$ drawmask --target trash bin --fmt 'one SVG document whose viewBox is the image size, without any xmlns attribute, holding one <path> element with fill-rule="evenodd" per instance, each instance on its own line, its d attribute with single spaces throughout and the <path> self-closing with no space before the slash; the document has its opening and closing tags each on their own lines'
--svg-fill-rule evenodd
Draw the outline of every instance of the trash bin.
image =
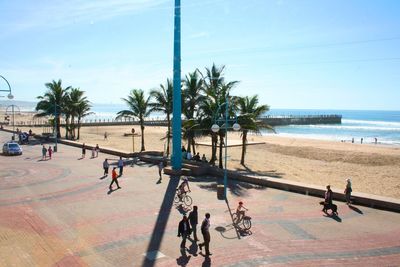
<svg viewBox="0 0 400 267">
<path fill-rule="evenodd" d="M 217 198 L 220 200 L 224 200 L 224 186 L 225 185 L 219 184 L 217 186 Z"/>
<path fill-rule="evenodd" d="M 57 152 L 57 148 L 56 144 L 53 148 L 53 151 L 56 152 Z"/>
</svg>

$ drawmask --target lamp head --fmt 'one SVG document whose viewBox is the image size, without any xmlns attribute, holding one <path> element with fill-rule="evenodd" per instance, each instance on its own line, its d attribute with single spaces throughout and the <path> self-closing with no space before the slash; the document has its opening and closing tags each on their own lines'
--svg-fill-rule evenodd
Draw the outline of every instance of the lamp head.
<svg viewBox="0 0 400 267">
<path fill-rule="evenodd" d="M 240 126 L 238 123 L 234 123 L 232 127 L 234 131 L 239 131 L 241 127 Z"/>
<path fill-rule="evenodd" d="M 218 132 L 220 128 L 217 124 L 213 124 L 211 128 L 212 132 L 217 133 Z"/>
<path fill-rule="evenodd" d="M 10 99 L 10 100 L 14 98 L 14 97 L 11 93 L 11 92 L 7 95 L 8 99 Z"/>
</svg>

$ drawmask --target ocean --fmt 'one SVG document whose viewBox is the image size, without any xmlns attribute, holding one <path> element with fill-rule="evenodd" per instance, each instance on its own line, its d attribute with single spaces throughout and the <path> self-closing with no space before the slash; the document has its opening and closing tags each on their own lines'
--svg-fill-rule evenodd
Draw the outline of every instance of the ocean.
<svg viewBox="0 0 400 267">
<path fill-rule="evenodd" d="M 299 109 L 272 109 L 264 115 L 320 115 L 335 114 L 342 115 L 342 124 L 316 125 L 301 125 L 279 126 L 275 128 L 278 135 L 283 136 L 302 138 L 342 141 L 350 142 L 354 138 L 355 143 L 360 143 L 362 137 L 364 143 L 374 143 L 376 137 L 379 144 L 400 145 L 400 111 L 379 111 L 357 110 L 333 110 Z M 126 108 L 125 104 L 93 104 L 92 110 L 93 114 L 85 118 L 87 120 L 114 119 L 117 112 Z M 33 111 L 35 105 L 25 105 L 21 103 L 21 111 L 26 110 Z M 164 115 L 160 113 L 155 113 L 150 116 L 155 119 L 165 119 Z M 263 130 L 263 134 L 270 134 L 272 133 Z"/>
</svg>

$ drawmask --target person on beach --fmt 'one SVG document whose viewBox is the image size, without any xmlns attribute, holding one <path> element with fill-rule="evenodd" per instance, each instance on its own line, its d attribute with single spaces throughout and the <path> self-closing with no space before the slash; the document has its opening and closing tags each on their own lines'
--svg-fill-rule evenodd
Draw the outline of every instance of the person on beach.
<svg viewBox="0 0 400 267">
<path fill-rule="evenodd" d="M 109 167 L 108 159 L 106 158 L 103 163 L 104 174 L 102 174 L 106 177 L 107 175 L 108 177 Z"/>
<path fill-rule="evenodd" d="M 107 132 L 104 132 L 104 140 L 108 140 L 108 136 Z"/>
<path fill-rule="evenodd" d="M 198 215 L 198 208 L 197 206 L 193 206 L 193 210 L 190 212 L 188 217 L 192 230 L 194 241 L 199 241 L 198 236 L 197 238 L 197 233 Z"/>
<path fill-rule="evenodd" d="M 122 155 L 118 161 L 119 172 L 119 176 L 122 176 L 123 174 L 124 160 L 123 162 Z"/>
<path fill-rule="evenodd" d="M 94 146 L 92 149 L 92 153 L 91 158 L 95 158 L 95 150 L 96 150 Z"/>
<path fill-rule="evenodd" d="M 329 208 L 332 204 L 333 197 L 333 193 L 331 189 L 330 190 L 330 185 L 327 185 L 326 188 L 327 189 L 325 193 L 325 203 L 329 205 L 328 206 Z M 322 211 L 326 212 L 325 206 Z"/>
<path fill-rule="evenodd" d="M 178 230 L 178 237 L 182 237 L 182 241 L 180 245 L 180 249 L 183 250 L 187 249 L 186 248 L 186 240 L 190 234 L 191 228 L 190 230 L 190 225 L 188 219 L 186 215 L 184 215 L 182 219 L 179 223 Z"/>
<path fill-rule="evenodd" d="M 363 144 L 363 138 L 361 138 L 361 144 Z"/>
<path fill-rule="evenodd" d="M 203 162 L 207 162 L 207 160 L 205 154 L 203 154 L 201 161 Z"/>
<path fill-rule="evenodd" d="M 113 183 L 116 183 L 117 187 L 117 189 L 118 189 L 122 188 L 120 187 L 117 179 L 118 179 L 118 176 L 116 171 L 116 167 L 114 167 L 112 171 L 112 180 L 109 186 L 109 190 L 111 191 L 113 190 L 112 187 Z"/>
<path fill-rule="evenodd" d="M 95 150 L 96 154 L 96 157 L 98 157 L 98 152 L 99 154 L 100 149 L 98 144 L 96 144 Z"/>
<path fill-rule="evenodd" d="M 198 151 L 197 154 L 193 157 L 193 161 L 194 160 L 198 162 L 202 161 L 201 160 L 199 153 Z"/>
<path fill-rule="evenodd" d="M 344 191 L 345 196 L 346 200 L 346 204 L 349 205 L 351 204 L 351 199 L 352 187 L 350 178 L 349 178 L 345 181 L 347 181 L 345 190 Z"/>
<path fill-rule="evenodd" d="M 209 231 L 210 223 L 210 214 L 208 213 L 205 214 L 205 218 L 203 221 L 201 226 L 201 230 L 203 237 L 204 242 L 200 244 L 199 245 L 199 249 L 202 250 L 203 245 L 205 248 L 206 256 L 209 256 L 213 254 L 209 252 L 210 235 Z"/>
<path fill-rule="evenodd" d="M 378 139 L 376 137 L 374 138 L 375 144 L 377 144 Z"/>
<path fill-rule="evenodd" d="M 159 165 L 158 163 L 159 178 L 160 182 L 162 179 L 162 172 L 164 168 L 164 164 L 163 161 L 160 161 Z"/>
<path fill-rule="evenodd" d="M 82 149 L 82 159 L 85 158 L 86 150 L 85 142 L 84 144 L 83 142 Z"/>
<path fill-rule="evenodd" d="M 52 158 L 52 153 L 53 151 L 51 146 L 49 146 L 48 151 L 50 161 Z"/>
<path fill-rule="evenodd" d="M 42 149 L 42 160 L 46 160 L 47 150 L 45 146 L 43 144 Z"/>
</svg>

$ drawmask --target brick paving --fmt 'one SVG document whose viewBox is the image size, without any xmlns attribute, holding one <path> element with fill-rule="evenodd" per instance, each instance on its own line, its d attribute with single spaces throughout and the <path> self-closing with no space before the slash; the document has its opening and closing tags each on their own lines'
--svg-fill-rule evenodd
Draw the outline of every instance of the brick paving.
<svg viewBox="0 0 400 267">
<path fill-rule="evenodd" d="M 127 166 L 119 181 L 122 189 L 108 193 L 109 177 L 102 178 L 102 161 L 107 157 L 115 161 L 118 157 L 102 154 L 96 159 L 80 159 L 81 149 L 60 145 L 52 160 L 41 161 L 41 146 L 24 146 L 24 155 L 15 157 L 0 156 L 0 266 L 288 266 L 400 266 L 400 214 L 362 207 L 349 208 L 343 203 L 337 202 L 340 216 L 330 217 L 322 213 L 318 198 L 241 183 L 230 182 L 229 202 L 217 200 L 216 181 L 213 177 L 190 178 L 190 182 L 194 204 L 199 206 L 199 220 L 204 217 L 205 212 L 211 212 L 211 250 L 213 254 L 209 259 L 202 256 L 195 243 L 188 241 L 186 254 L 182 255 L 179 249 L 180 240 L 177 236 L 177 226 L 182 216 L 181 211 L 173 202 L 174 193 L 179 180 L 173 177 L 164 176 L 162 183 L 158 183 L 158 167 L 140 162 L 133 167 Z M 234 209 L 239 200 L 243 200 L 252 218 L 251 232 L 238 231 L 233 227 L 229 209 Z M 10 135 L 0 131 L 0 141 L 5 141 Z"/>
</svg>

